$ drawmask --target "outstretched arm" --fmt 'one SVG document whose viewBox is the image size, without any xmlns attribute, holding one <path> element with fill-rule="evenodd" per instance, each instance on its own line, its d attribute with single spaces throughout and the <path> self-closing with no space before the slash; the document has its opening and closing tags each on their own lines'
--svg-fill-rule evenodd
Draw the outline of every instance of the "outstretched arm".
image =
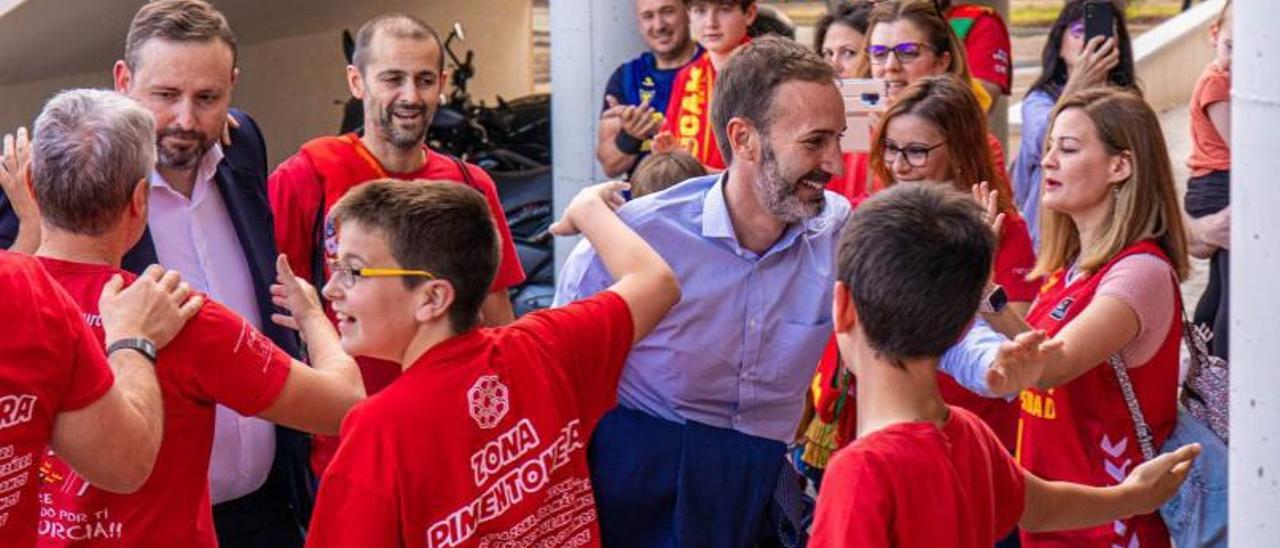
<svg viewBox="0 0 1280 548">
<path fill-rule="evenodd" d="M 648 334 L 680 299 L 681 293 L 676 276 L 664 259 L 617 216 L 614 210 L 624 202 L 620 192 L 629 186 L 620 182 L 608 182 L 583 189 L 569 205 L 563 217 L 550 228 L 552 233 L 561 236 L 573 235 L 580 232 L 590 241 L 603 264 L 615 281 L 609 289 L 619 295 L 628 305 L 634 321 L 634 341 L 638 341 Z"/>
<path fill-rule="evenodd" d="M 1026 471 L 1026 505 L 1018 526 L 1031 532 L 1067 530 L 1084 528 L 1155 511 L 1176 493 L 1189 473 L 1192 463 L 1201 450 L 1199 444 L 1191 444 L 1157 457 L 1136 467 L 1120 485 L 1109 487 L 1095 487 L 1068 482 L 1044 480 Z"/>
</svg>

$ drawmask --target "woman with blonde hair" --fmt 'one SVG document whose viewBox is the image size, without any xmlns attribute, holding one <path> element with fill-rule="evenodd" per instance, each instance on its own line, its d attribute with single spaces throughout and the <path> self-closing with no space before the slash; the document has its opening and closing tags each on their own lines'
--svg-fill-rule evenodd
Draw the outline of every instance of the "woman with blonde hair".
<svg viewBox="0 0 1280 548">
<path fill-rule="evenodd" d="M 983 316 L 1008 336 L 1033 327 L 1062 342 L 1061 352 L 1046 368 L 1038 386 L 1022 393 L 1017 455 L 1024 467 L 1041 478 L 1102 486 L 1118 484 L 1130 468 L 1144 460 L 1125 392 L 1130 392 L 1150 429 L 1153 447 L 1161 447 L 1175 424 L 1181 335 L 1179 281 L 1188 270 L 1187 246 L 1167 149 L 1156 114 L 1137 94 L 1113 88 L 1093 88 L 1065 97 L 1054 110 L 1042 160 L 1043 186 L 1040 253 L 1033 275 L 1047 279 L 1026 320 L 1008 312 Z M 1022 544 L 1027 547 L 1068 545 L 1169 547 L 1169 535 L 1159 515 L 1152 513 L 1102 527 L 1055 533 L 1022 533 Z"/>
</svg>

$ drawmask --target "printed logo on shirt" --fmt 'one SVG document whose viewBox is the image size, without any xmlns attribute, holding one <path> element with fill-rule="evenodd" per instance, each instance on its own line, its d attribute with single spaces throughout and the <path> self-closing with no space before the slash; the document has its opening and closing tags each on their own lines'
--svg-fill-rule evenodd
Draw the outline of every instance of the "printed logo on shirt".
<svg viewBox="0 0 1280 548">
<path fill-rule="evenodd" d="M 1071 306 L 1074 302 L 1074 298 L 1068 297 L 1059 302 L 1055 308 L 1051 311 L 1050 316 L 1052 318 L 1059 321 L 1063 320 L 1066 316 Z"/>
<path fill-rule="evenodd" d="M 26 394 L 24 395 L 9 395 L 0 397 L 0 430 L 26 423 L 32 420 L 38 396 Z"/>
<path fill-rule="evenodd" d="M 241 332 L 235 347 L 233 349 L 233 353 L 239 353 L 242 348 L 251 353 L 262 360 L 262 366 L 261 371 L 265 372 L 270 364 L 273 347 L 274 345 L 249 324 L 247 320 L 242 319 Z"/>
<path fill-rule="evenodd" d="M 509 389 L 494 375 L 481 376 L 468 391 L 469 414 L 481 429 L 492 429 L 504 418 L 509 410 Z"/>
</svg>

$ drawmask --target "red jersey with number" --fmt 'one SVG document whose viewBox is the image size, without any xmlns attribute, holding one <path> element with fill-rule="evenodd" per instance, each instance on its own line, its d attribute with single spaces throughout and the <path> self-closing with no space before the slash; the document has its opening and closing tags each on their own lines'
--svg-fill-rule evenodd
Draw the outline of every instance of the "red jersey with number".
<svg viewBox="0 0 1280 548">
<path fill-rule="evenodd" d="M 268 183 L 278 248 L 286 254 L 293 272 L 309 280 L 317 280 L 312 271 L 314 254 L 318 251 L 330 258 L 336 251 L 336 232 L 331 226 L 317 227 L 321 209 L 326 217 L 331 206 L 352 188 L 367 181 L 390 178 L 404 181 L 423 180 L 444 180 L 466 184 L 466 178 L 452 159 L 423 147 L 426 162 L 420 170 L 410 173 L 398 173 L 386 171 L 354 133 L 337 137 L 323 137 L 304 144 L 301 151 L 283 162 L 270 176 Z M 500 238 L 501 256 L 498 272 L 491 286 L 491 291 L 499 291 L 521 284 L 525 278 L 494 183 L 487 173 L 477 166 L 463 163 L 473 187 L 485 196 Z M 365 357 L 356 357 L 368 395 L 372 395 L 383 389 L 400 374 L 400 365 L 389 361 Z M 316 475 L 321 476 L 338 445 L 337 437 L 316 435 L 312 447 L 311 464 Z M 322 237 L 326 249 L 314 249 Z"/>
<path fill-rule="evenodd" d="M 243 318 L 221 304 L 208 301 L 173 340 L 159 352 L 156 368 L 164 409 L 163 438 L 153 471 L 141 489 L 129 495 L 110 493 L 89 484 L 52 453 L 47 454 L 40 466 L 41 519 L 39 524 L 40 546 L 216 547 L 208 485 L 208 471 L 217 403 L 250 417 L 266 409 L 281 394 L 292 360 Z M 137 277 L 113 267 L 40 258 L 43 265 L 80 306 L 97 342 L 104 336 L 97 310 L 102 287 L 113 276 L 120 273 L 129 284 Z"/>
<path fill-rule="evenodd" d="M 616 294 L 608 291 L 561 308 L 534 312 L 505 327 L 476 329 L 451 338 L 428 350 L 388 388 L 354 407 L 342 425 L 341 446 L 322 480 L 308 539 L 310 547 L 487 546 L 599 546 L 600 539 L 585 450 L 598 419 L 615 405 L 619 378 L 633 339 L 633 323 L 628 305 Z"/>
<path fill-rule="evenodd" d="M 1021 517 L 1025 501 L 1025 474 L 984 422 L 962 408 L 950 407 L 950 416 L 942 428 L 927 422 L 899 423 L 871 433 L 835 453 L 824 475 L 809 547 L 989 548 L 1011 531 Z"/>
<path fill-rule="evenodd" d="M 30 546 L 36 543 L 37 522 L 40 509 L 37 494 L 37 468 L 50 442 L 55 420 L 59 413 L 79 410 L 100 399 L 111 387 L 113 380 L 100 340 L 91 332 L 79 307 L 55 282 L 34 258 L 0 250 L 0 325 L 4 326 L 0 340 L 0 538 L 5 546 Z"/>
<path fill-rule="evenodd" d="M 1021 416 L 1019 425 L 1017 455 L 1020 463 L 1029 471 L 1046 480 L 1061 480 L 1096 486 L 1118 485 L 1143 459 L 1135 428 L 1113 367 L 1104 361 L 1066 384 L 1050 389 L 1028 389 L 1021 394 Z M 1168 335 L 1152 360 L 1128 370 L 1139 404 L 1159 448 L 1172 431 L 1175 420 L 1181 334 L 1181 321 L 1171 321 Z M 1050 276 L 1026 320 L 1052 337 L 1058 333 L 1088 306 L 1107 271 L 1121 259 L 1136 254 L 1151 254 L 1167 260 L 1166 256 L 1154 242 L 1144 241 L 1130 246 L 1102 267 L 1067 284 L 1064 270 Z M 1139 545 L 1145 548 L 1170 547 L 1169 535 L 1158 512 L 1091 528 L 1053 533 L 1022 533 L 1022 545 L 1028 547 Z"/>
</svg>

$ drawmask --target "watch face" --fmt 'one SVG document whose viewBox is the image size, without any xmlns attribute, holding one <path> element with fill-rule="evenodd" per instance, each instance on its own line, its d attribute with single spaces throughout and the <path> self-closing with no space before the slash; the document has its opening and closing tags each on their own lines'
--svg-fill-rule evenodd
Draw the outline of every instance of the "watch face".
<svg viewBox="0 0 1280 548">
<path fill-rule="evenodd" d="M 1000 311 L 1008 304 L 1008 298 L 1006 293 L 1002 287 L 997 287 L 991 294 L 989 298 L 989 304 L 994 311 Z"/>
</svg>

